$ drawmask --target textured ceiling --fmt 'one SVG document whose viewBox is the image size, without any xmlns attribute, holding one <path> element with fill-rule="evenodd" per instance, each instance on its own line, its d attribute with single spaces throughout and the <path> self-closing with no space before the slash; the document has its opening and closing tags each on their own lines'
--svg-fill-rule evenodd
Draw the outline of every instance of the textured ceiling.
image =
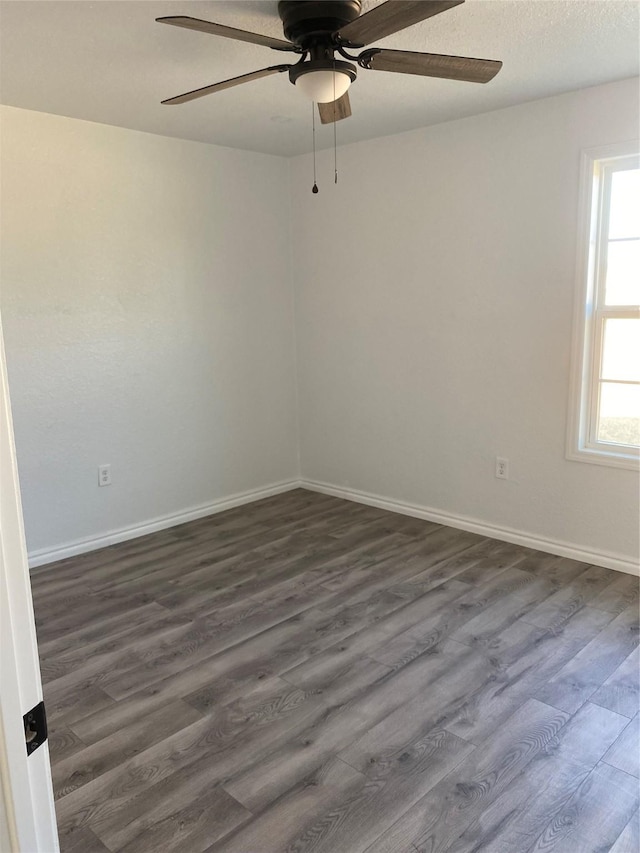
<svg viewBox="0 0 640 853">
<path fill-rule="evenodd" d="M 294 155 L 311 149 L 311 106 L 293 87 L 284 73 L 178 106 L 161 106 L 163 98 L 283 61 L 280 54 L 266 48 L 154 23 L 157 16 L 182 14 L 283 37 L 275 0 L 211 0 L 202 3 L 189 0 L 64 0 L 5 0 L 0 5 L 0 101 L 6 104 L 166 135 L 282 155 Z M 614 0 L 469 0 L 464 4 L 379 42 L 382 46 L 503 60 L 504 68 L 492 82 L 483 85 L 361 70 L 350 92 L 354 117 L 337 124 L 339 143 L 368 139 L 496 109 L 553 94 L 638 75 L 639 65 L 639 3 Z M 332 126 L 318 127 L 319 148 L 333 144 Z M 363 0 L 365 9 L 377 4 L 378 0 Z"/>
</svg>

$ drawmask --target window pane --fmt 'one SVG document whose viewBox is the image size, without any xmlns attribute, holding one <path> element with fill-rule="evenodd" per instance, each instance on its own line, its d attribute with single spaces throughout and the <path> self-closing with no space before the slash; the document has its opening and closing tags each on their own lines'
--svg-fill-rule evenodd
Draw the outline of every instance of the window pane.
<svg viewBox="0 0 640 853">
<path fill-rule="evenodd" d="M 620 242 L 609 242 L 607 252 L 607 263 L 605 303 L 609 305 L 635 305 L 640 304 L 640 239 Z"/>
<path fill-rule="evenodd" d="M 609 228 L 609 239 L 615 239 L 631 237 L 640 237 L 640 169 L 634 169 L 614 172 L 612 174 Z"/>
<path fill-rule="evenodd" d="M 601 378 L 611 380 L 640 381 L 640 319 L 607 319 L 605 323 L 605 328 Z"/>
<path fill-rule="evenodd" d="M 597 434 L 598 441 L 608 442 L 617 444 L 640 445 L 640 386 L 634 385 L 614 384 L 603 382 L 600 387 L 600 407 Z"/>
</svg>

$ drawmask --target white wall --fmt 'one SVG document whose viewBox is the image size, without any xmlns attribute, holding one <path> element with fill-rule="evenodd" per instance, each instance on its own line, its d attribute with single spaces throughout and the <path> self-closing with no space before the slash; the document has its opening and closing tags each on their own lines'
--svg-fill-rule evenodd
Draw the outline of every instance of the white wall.
<svg viewBox="0 0 640 853">
<path fill-rule="evenodd" d="M 302 474 L 309 481 L 360 491 L 539 538 L 629 560 L 638 550 L 638 479 L 634 472 L 568 461 L 565 454 L 580 149 L 632 138 L 638 130 L 637 81 L 624 81 L 339 150 L 340 183 L 334 187 L 332 152 L 319 155 L 320 194 L 313 196 L 310 157 L 286 160 L 2 107 L 2 305 L 28 541 L 32 553 L 107 533 L 298 476 L 291 272 L 295 273 Z M 510 458 L 510 481 L 498 481 L 493 475 L 496 454 Z M 112 463 L 113 486 L 97 488 L 97 464 Z"/>
<path fill-rule="evenodd" d="M 27 537 L 30 551 L 53 548 L 294 477 L 297 472 L 297 453 L 289 224 L 289 178 L 286 160 L 11 108 L 2 108 L 2 308 Z M 113 485 L 97 488 L 97 465 L 111 462 Z"/>
<path fill-rule="evenodd" d="M 323 152 L 318 161 L 319 195 L 311 195 L 312 168 L 309 156 L 294 160 L 292 180 L 302 469 L 304 478 L 363 491 L 585 549 L 632 559 L 638 550 L 638 477 L 634 472 L 566 460 L 565 449 L 575 271 L 578 185 L 580 149 L 633 138 L 638 132 L 638 81 L 624 81 L 400 135 L 339 149 L 340 182 L 334 188 L 332 152 Z M 496 454 L 510 459 L 510 481 L 493 477 Z"/>
</svg>

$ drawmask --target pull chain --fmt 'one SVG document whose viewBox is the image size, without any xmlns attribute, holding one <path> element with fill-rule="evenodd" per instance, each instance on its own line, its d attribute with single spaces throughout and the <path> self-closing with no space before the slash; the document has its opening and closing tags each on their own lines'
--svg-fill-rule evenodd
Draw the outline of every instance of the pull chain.
<svg viewBox="0 0 640 853">
<path fill-rule="evenodd" d="M 337 130 L 336 126 L 337 122 L 336 117 L 336 93 L 335 89 L 336 83 L 335 56 L 334 54 L 333 61 L 333 93 L 334 97 L 333 102 L 333 125 L 334 147 L 334 182 L 336 185 L 338 181 L 337 158 Z"/>
<path fill-rule="evenodd" d="M 314 182 L 312 190 L 312 193 L 317 194 L 319 190 L 318 190 L 316 178 L 316 141 L 315 132 L 315 104 L 316 103 L 312 102 L 312 126 L 313 148 L 313 168 Z"/>
</svg>

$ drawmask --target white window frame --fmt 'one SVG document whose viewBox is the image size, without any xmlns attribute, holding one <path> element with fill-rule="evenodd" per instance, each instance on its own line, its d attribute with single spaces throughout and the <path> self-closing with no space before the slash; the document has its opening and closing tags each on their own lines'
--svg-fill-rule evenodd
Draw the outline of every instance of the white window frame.
<svg viewBox="0 0 640 853">
<path fill-rule="evenodd" d="M 605 318 L 638 317 L 636 306 L 605 306 L 603 297 L 605 262 L 602 250 L 608 229 L 609 196 L 602 191 L 605 174 L 615 171 L 628 162 L 640 167 L 640 139 L 583 151 L 581 159 L 577 269 L 570 403 L 567 438 L 567 459 L 623 468 L 639 469 L 640 448 L 598 441 L 596 432 L 597 426 L 598 389 Z"/>
</svg>

